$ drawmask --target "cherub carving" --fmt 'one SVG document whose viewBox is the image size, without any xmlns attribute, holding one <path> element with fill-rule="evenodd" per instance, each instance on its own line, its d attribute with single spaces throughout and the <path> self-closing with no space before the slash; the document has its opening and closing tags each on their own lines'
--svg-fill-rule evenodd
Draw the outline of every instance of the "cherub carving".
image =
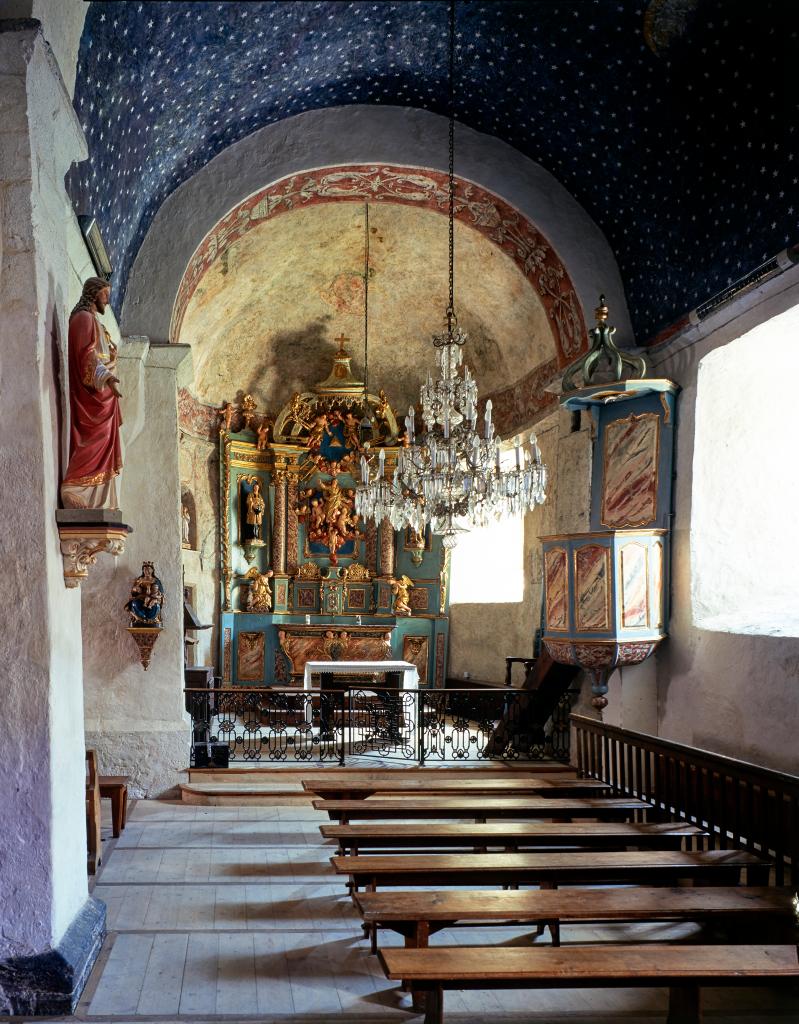
<svg viewBox="0 0 799 1024">
<path fill-rule="evenodd" d="M 232 428 L 233 419 L 236 414 L 236 408 L 229 402 L 225 402 L 221 408 L 217 412 L 217 416 L 220 422 L 220 431 L 231 432 Z"/>
<path fill-rule="evenodd" d="M 274 422 L 267 416 L 262 418 L 261 422 L 257 429 L 257 449 L 261 451 L 265 450 L 269 442 L 269 435 Z"/>
</svg>

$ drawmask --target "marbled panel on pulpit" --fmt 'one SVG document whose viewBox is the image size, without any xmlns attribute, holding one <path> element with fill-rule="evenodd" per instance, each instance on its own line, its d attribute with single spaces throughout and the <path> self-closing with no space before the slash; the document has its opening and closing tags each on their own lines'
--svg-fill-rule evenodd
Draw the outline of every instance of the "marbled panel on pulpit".
<svg viewBox="0 0 799 1024">
<path fill-rule="evenodd" d="M 653 544 L 650 555 L 651 563 L 651 594 L 652 622 L 655 627 L 659 628 L 663 626 L 663 596 L 662 592 L 663 582 L 663 544 L 658 541 Z"/>
<path fill-rule="evenodd" d="M 622 547 L 620 553 L 622 592 L 621 596 L 622 610 L 622 626 L 626 628 L 645 627 L 649 625 L 648 604 L 648 549 L 640 543 L 628 543 Z"/>
<path fill-rule="evenodd" d="M 646 526 L 653 522 L 657 515 L 657 491 L 660 418 L 656 413 L 645 413 L 613 421 L 607 425 L 605 433 L 601 521 L 604 526 L 611 528 Z"/>
<path fill-rule="evenodd" d="M 553 548 L 545 552 L 546 615 L 547 627 L 554 630 L 566 630 L 568 626 L 567 556 L 565 548 Z"/>
<path fill-rule="evenodd" d="M 610 607 L 609 548 L 594 544 L 588 544 L 576 549 L 574 554 L 575 566 L 575 607 L 576 627 L 577 631 L 604 631 L 610 629 Z"/>
</svg>

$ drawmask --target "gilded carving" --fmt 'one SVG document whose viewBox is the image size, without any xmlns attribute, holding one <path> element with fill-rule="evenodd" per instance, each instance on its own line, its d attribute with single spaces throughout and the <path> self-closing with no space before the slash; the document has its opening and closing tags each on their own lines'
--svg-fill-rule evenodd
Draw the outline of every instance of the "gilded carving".
<svg viewBox="0 0 799 1024">
<path fill-rule="evenodd" d="M 321 573 L 319 565 L 314 562 L 305 562 L 300 565 L 296 575 L 298 580 L 316 580 L 321 578 Z"/>
<path fill-rule="evenodd" d="M 438 634 L 436 637 L 436 655 L 435 678 L 435 685 L 440 688 L 444 686 L 446 665 L 445 664 L 446 638 L 444 634 Z"/>
<path fill-rule="evenodd" d="M 349 582 L 368 582 L 371 577 L 368 569 L 362 564 L 355 562 L 346 569 L 343 578 Z"/>
<path fill-rule="evenodd" d="M 231 592 L 232 572 L 230 559 L 229 538 L 230 471 L 230 453 L 231 441 L 229 436 L 220 427 L 220 439 L 222 447 L 222 484 L 220 534 L 220 550 L 222 569 L 223 593 L 223 611 L 231 611 Z"/>
<path fill-rule="evenodd" d="M 429 637 L 425 636 L 414 636 L 406 635 L 403 639 L 402 659 L 413 664 L 417 669 L 419 677 L 419 685 L 425 685 L 428 681 Z"/>
<path fill-rule="evenodd" d="M 300 503 L 294 508 L 298 518 L 305 522 L 308 541 L 322 545 L 328 549 L 331 565 L 336 566 L 338 562 L 338 552 L 346 543 L 359 541 L 363 536 L 357 529 L 360 517 L 354 511 L 355 491 L 351 488 L 342 488 L 337 477 L 333 476 L 329 482 L 320 481 L 319 485 L 300 492 Z"/>
<path fill-rule="evenodd" d="M 286 571 L 290 574 L 296 574 L 299 560 L 299 535 L 297 514 L 294 510 L 298 502 L 298 485 L 296 475 L 292 473 L 287 480 L 287 509 L 286 550 Z"/>
<path fill-rule="evenodd" d="M 397 615 L 411 615 L 412 611 L 409 599 L 410 590 L 414 585 L 411 579 L 407 575 L 403 575 L 398 579 L 391 577 L 390 583 L 392 593 L 394 596 L 394 613 Z"/>
<path fill-rule="evenodd" d="M 267 613 L 272 611 L 272 596 L 268 580 L 275 575 L 271 569 L 262 574 L 256 566 L 247 572 L 244 578 L 250 581 L 245 601 L 245 608 L 247 612 L 256 613 Z"/>
<path fill-rule="evenodd" d="M 261 632 L 239 632 L 238 637 L 237 666 L 237 679 L 241 682 L 264 682 L 265 654 L 265 634 Z"/>
<path fill-rule="evenodd" d="M 98 553 L 107 553 L 116 557 L 124 552 L 127 535 L 129 531 L 128 526 L 71 526 L 59 524 L 60 548 L 63 560 L 63 571 L 65 586 L 71 589 L 78 587 L 82 581 L 88 578 L 89 567 L 95 565 Z"/>
<path fill-rule="evenodd" d="M 381 631 L 375 635 L 354 634 L 347 629 L 327 629 L 323 633 L 304 631 L 300 628 L 290 629 L 279 629 L 278 636 L 281 649 L 288 658 L 294 675 L 303 673 L 307 661 L 351 660 L 356 661 L 375 661 L 392 660 L 391 631 Z"/>
<path fill-rule="evenodd" d="M 229 683 L 232 679 L 231 671 L 232 663 L 231 657 L 232 639 L 232 629 L 229 627 L 225 627 L 223 633 L 223 682 Z"/>
</svg>

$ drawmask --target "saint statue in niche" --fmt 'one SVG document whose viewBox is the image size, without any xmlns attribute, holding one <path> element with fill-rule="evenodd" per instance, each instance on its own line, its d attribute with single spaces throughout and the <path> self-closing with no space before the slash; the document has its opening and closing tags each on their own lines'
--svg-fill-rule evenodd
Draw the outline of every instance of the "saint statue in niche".
<svg viewBox="0 0 799 1024">
<path fill-rule="evenodd" d="M 249 528 L 249 535 L 252 540 L 261 540 L 263 518 L 266 505 L 261 490 L 261 486 L 260 482 L 256 480 L 246 498 L 246 522 Z"/>
<path fill-rule="evenodd" d="M 119 381 L 116 375 L 116 347 L 111 340 L 109 333 L 96 317 L 108 307 L 111 286 L 104 279 L 92 277 L 85 282 L 80 300 L 71 313 L 69 323 L 68 348 L 70 419 L 69 463 L 61 488 L 61 499 L 66 508 L 89 509 L 118 509 L 116 478 L 123 467 L 119 434 L 121 423 Z"/>
<path fill-rule="evenodd" d="M 185 504 L 181 504 L 182 535 L 182 547 L 185 549 L 191 549 L 190 536 L 191 515 L 189 510 Z"/>
<path fill-rule="evenodd" d="M 161 616 L 164 599 L 164 591 L 160 580 L 154 573 L 154 566 L 152 562 L 147 561 L 142 564 L 142 573 L 133 581 L 130 598 L 124 607 L 130 613 L 130 623 L 132 627 L 140 626 L 161 627 L 163 621 Z"/>
</svg>

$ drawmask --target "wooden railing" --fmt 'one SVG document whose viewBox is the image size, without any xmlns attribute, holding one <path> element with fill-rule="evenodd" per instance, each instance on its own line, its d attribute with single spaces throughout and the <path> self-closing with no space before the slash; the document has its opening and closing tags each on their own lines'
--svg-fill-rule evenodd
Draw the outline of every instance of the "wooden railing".
<svg viewBox="0 0 799 1024">
<path fill-rule="evenodd" d="M 708 830 L 708 848 L 739 847 L 774 859 L 774 885 L 799 884 L 799 777 L 763 768 L 752 764 L 646 734 L 632 732 L 577 715 L 572 715 L 572 760 L 583 777 L 597 778 L 611 784 L 620 794 L 637 797 L 651 804 L 664 818 L 683 820 Z"/>
</svg>

